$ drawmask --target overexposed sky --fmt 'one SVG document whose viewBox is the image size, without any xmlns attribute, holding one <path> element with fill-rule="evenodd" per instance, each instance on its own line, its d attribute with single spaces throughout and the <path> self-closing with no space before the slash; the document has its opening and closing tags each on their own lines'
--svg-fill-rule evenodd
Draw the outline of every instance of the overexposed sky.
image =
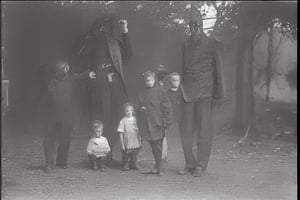
<svg viewBox="0 0 300 200">
<path fill-rule="evenodd" d="M 216 17 L 216 11 L 213 6 L 209 6 L 209 8 L 207 5 L 203 5 L 201 9 L 205 9 L 209 11 L 206 13 L 206 17 L 204 18 L 211 18 Z M 216 19 L 206 19 L 208 20 L 203 20 L 203 24 L 204 32 L 206 33 L 210 30 L 212 29 L 204 29 L 207 28 L 213 27 L 216 21 Z"/>
</svg>

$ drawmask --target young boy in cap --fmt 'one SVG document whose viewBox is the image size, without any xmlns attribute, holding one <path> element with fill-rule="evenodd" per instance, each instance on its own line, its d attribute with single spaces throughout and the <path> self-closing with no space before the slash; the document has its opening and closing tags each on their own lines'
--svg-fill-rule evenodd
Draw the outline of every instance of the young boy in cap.
<svg viewBox="0 0 300 200">
<path fill-rule="evenodd" d="M 55 143 L 58 143 L 57 155 L 56 160 L 56 165 L 62 168 L 66 168 L 67 166 L 68 157 L 70 142 L 71 131 L 73 127 L 73 119 L 74 115 L 73 110 L 74 110 L 73 103 L 73 86 L 75 81 L 82 80 L 89 78 L 95 78 L 96 74 L 93 72 L 88 71 L 81 74 L 70 74 L 69 71 L 70 67 L 67 61 L 57 61 L 55 68 L 55 76 L 51 78 L 48 84 L 47 92 L 43 99 L 44 109 L 44 126 L 45 130 L 43 144 L 44 142 L 45 160 L 45 172 L 47 173 L 52 171 L 54 166 L 55 150 Z"/>
</svg>

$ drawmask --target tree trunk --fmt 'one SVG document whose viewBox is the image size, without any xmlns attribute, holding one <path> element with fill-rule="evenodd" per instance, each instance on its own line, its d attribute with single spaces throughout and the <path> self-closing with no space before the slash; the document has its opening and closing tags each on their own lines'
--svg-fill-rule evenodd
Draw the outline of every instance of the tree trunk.
<svg viewBox="0 0 300 200">
<path fill-rule="evenodd" d="M 236 112 L 234 122 L 235 120 L 235 127 L 239 130 L 243 128 L 244 127 L 243 120 L 243 104 L 244 100 L 243 96 L 244 86 L 243 82 L 244 78 L 244 58 L 245 52 L 244 54 L 245 48 L 245 43 L 243 39 L 243 37 L 244 31 L 240 30 L 238 34 L 237 53 L 237 60 L 236 79 L 236 84 L 235 82 L 236 88 Z M 242 29 L 244 27 L 239 27 L 239 29 Z"/>
<path fill-rule="evenodd" d="M 265 98 L 267 106 L 270 100 L 270 96 L 271 78 L 272 69 L 273 45 L 273 28 L 270 28 L 268 31 L 268 56 L 266 70 L 266 96 Z"/>
<path fill-rule="evenodd" d="M 249 60 L 248 67 L 248 82 L 249 86 L 248 97 L 249 104 L 248 111 L 248 121 L 250 129 L 250 133 L 254 133 L 255 132 L 254 130 L 255 124 L 252 122 L 254 122 L 255 112 L 255 100 L 254 96 L 253 77 L 253 71 L 254 65 L 253 67 L 254 59 L 254 46 L 253 41 L 251 41 L 249 49 L 249 57 L 248 62 Z"/>
</svg>

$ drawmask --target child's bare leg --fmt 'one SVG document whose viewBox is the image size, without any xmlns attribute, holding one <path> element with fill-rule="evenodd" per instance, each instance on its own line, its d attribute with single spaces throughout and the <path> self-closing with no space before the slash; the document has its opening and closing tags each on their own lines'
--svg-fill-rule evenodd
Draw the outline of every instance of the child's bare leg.
<svg viewBox="0 0 300 200">
<path fill-rule="evenodd" d="M 137 165 L 137 155 L 140 149 L 141 148 L 137 148 L 135 149 L 134 149 L 130 156 L 130 168 L 135 170 L 139 170 L 138 166 Z"/>
<path fill-rule="evenodd" d="M 128 171 L 129 169 L 129 160 L 130 156 L 129 155 L 126 151 L 127 150 L 123 150 L 122 153 L 123 168 L 121 169 L 124 171 Z"/>
</svg>

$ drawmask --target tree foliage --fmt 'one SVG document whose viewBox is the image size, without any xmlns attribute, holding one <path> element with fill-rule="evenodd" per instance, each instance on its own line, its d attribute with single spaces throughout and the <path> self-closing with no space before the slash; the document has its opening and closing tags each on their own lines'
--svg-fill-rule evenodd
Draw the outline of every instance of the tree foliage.
<svg viewBox="0 0 300 200">
<path fill-rule="evenodd" d="M 249 34 L 245 36 L 251 41 L 262 31 L 273 26 L 287 36 L 294 38 L 296 38 L 297 28 L 297 2 L 290 1 L 286 2 L 282 1 L 219 1 L 128 1 L 124 2 L 120 1 L 98 1 L 94 2 L 84 1 L 54 1 L 64 6 L 71 6 L 79 4 L 83 6 L 87 4 L 92 4 L 101 10 L 116 12 L 120 9 L 124 9 L 146 15 L 156 21 L 165 28 L 170 29 L 185 29 L 188 33 L 188 18 L 191 6 L 197 7 L 204 17 L 205 18 L 209 10 L 214 9 L 216 12 L 216 22 L 213 28 L 210 32 L 212 35 L 221 36 L 224 31 L 232 31 L 234 35 L 237 32 L 240 24 L 242 23 L 247 26 L 247 31 Z"/>
</svg>

